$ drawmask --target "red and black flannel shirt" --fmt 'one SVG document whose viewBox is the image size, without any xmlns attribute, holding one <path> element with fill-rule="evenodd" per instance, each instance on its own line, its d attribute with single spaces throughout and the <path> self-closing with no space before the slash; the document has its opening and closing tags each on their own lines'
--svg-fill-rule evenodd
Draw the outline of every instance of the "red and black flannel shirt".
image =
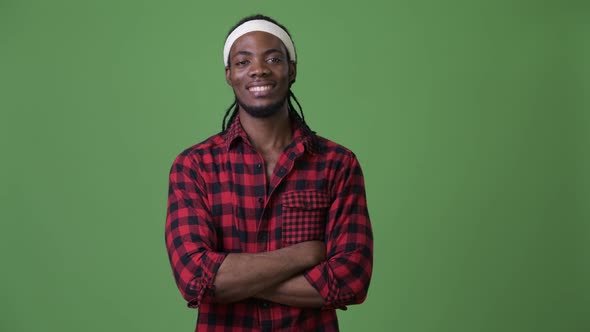
<svg viewBox="0 0 590 332">
<path fill-rule="evenodd" d="M 372 272 L 373 238 L 366 202 L 363 176 L 357 159 L 351 151 L 310 131 L 306 125 L 294 120 L 293 140 L 285 149 L 276 166 L 271 179 L 267 183 L 262 156 L 251 146 L 237 116 L 227 130 L 185 150 L 175 160 L 170 170 L 168 207 L 165 231 L 166 245 L 177 286 L 190 307 L 198 308 L 197 331 L 338 331 L 338 324 L 335 309 L 362 302 L 366 296 Z M 306 240 L 323 240 L 328 248 L 326 261 L 304 272 L 305 279 L 324 297 L 324 308 L 297 308 L 253 298 L 229 304 L 212 303 L 215 275 L 227 254 L 239 252 L 250 253 L 271 251 Z"/>
</svg>

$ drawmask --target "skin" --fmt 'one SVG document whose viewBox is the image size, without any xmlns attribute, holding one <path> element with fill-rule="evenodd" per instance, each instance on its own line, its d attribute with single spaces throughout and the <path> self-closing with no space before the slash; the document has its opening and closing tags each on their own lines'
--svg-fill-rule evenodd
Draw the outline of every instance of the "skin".
<svg viewBox="0 0 590 332">
<path fill-rule="evenodd" d="M 296 64 L 287 60 L 287 51 L 280 39 L 266 32 L 250 32 L 237 39 L 231 48 L 229 59 L 230 65 L 225 70 L 227 83 L 231 86 L 238 100 L 240 121 L 252 144 L 263 158 L 268 179 L 272 176 L 276 163 L 282 152 L 292 139 L 287 103 L 289 88 L 296 76 Z M 326 245 L 320 241 L 307 241 L 273 251 L 258 253 L 229 253 L 221 265 L 215 277 L 215 301 L 221 303 L 230 303 L 251 297 L 255 297 L 291 306 L 302 307 L 321 307 L 325 301 L 305 278 L 302 272 L 326 260 Z M 253 86 L 267 86 L 271 89 L 260 92 L 249 90 Z"/>
<path fill-rule="evenodd" d="M 296 79 L 296 66 L 294 62 L 288 60 L 287 51 L 280 39 L 268 33 L 255 31 L 246 34 L 237 39 L 230 49 L 229 64 L 225 71 L 227 81 L 234 91 L 239 103 L 241 114 L 245 110 L 248 115 L 260 118 L 269 117 L 279 112 L 287 112 L 286 102 L 290 85 Z M 270 85 L 272 89 L 263 94 L 257 94 L 247 90 L 253 85 Z"/>
<path fill-rule="evenodd" d="M 231 86 L 238 101 L 240 121 L 254 147 L 261 155 L 265 163 L 267 178 L 271 177 L 275 166 L 284 148 L 292 139 L 287 103 L 289 87 L 296 77 L 296 66 L 294 62 L 288 61 L 286 49 L 280 39 L 270 34 L 263 32 L 250 32 L 237 39 L 230 49 L 229 64 L 225 71 L 227 83 Z M 249 91 L 252 86 L 270 86 L 271 90 L 260 93 Z"/>
</svg>

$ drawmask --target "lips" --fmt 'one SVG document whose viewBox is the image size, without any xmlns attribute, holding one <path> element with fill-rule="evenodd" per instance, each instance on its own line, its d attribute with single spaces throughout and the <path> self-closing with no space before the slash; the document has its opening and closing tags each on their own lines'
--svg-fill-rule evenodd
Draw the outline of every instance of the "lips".
<svg viewBox="0 0 590 332">
<path fill-rule="evenodd" d="M 275 85 L 273 83 L 269 82 L 254 82 L 247 85 L 246 89 L 255 97 L 264 97 L 271 94 L 271 92 Z"/>
</svg>

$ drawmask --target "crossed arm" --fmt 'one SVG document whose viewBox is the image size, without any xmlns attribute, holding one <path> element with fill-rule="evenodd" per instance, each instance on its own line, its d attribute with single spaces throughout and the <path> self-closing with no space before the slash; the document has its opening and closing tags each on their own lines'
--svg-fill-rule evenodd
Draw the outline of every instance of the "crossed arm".
<svg viewBox="0 0 590 332">
<path fill-rule="evenodd" d="M 318 241 L 307 241 L 273 251 L 261 253 L 234 253 L 227 255 L 214 278 L 215 292 L 214 302 L 224 303 L 238 301 L 250 297 L 256 297 L 287 305 L 299 307 L 321 307 L 324 302 L 321 296 L 302 275 L 303 271 L 316 265 L 325 260 L 325 243 Z"/>
<path fill-rule="evenodd" d="M 329 209 L 326 226 L 326 243 L 319 241 L 302 242 L 273 251 L 258 253 L 229 253 L 217 252 L 217 237 L 215 227 L 210 223 L 211 215 L 204 200 L 207 196 L 204 184 L 192 167 L 194 163 L 185 156 L 178 156 L 170 175 L 170 186 L 166 230 L 166 243 L 171 264 L 178 287 L 190 307 L 197 307 L 204 302 L 229 303 L 252 297 L 259 298 L 291 306 L 306 307 L 339 308 L 364 301 L 369 285 L 372 269 L 372 233 L 366 206 L 364 187 L 361 170 L 355 158 L 351 158 L 332 191 L 337 194 Z"/>
</svg>

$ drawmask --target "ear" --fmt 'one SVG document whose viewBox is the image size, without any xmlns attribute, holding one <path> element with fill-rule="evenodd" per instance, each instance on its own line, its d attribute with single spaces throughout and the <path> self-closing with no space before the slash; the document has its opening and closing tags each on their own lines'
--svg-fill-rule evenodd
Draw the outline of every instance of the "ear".
<svg viewBox="0 0 590 332">
<path fill-rule="evenodd" d="M 227 81 L 228 85 L 232 86 L 231 77 L 230 67 L 226 66 L 225 69 L 226 83 Z"/>
<path fill-rule="evenodd" d="M 293 84 L 294 83 L 296 79 L 297 69 L 296 63 L 292 61 L 290 61 L 289 68 L 289 86 Z"/>
</svg>

